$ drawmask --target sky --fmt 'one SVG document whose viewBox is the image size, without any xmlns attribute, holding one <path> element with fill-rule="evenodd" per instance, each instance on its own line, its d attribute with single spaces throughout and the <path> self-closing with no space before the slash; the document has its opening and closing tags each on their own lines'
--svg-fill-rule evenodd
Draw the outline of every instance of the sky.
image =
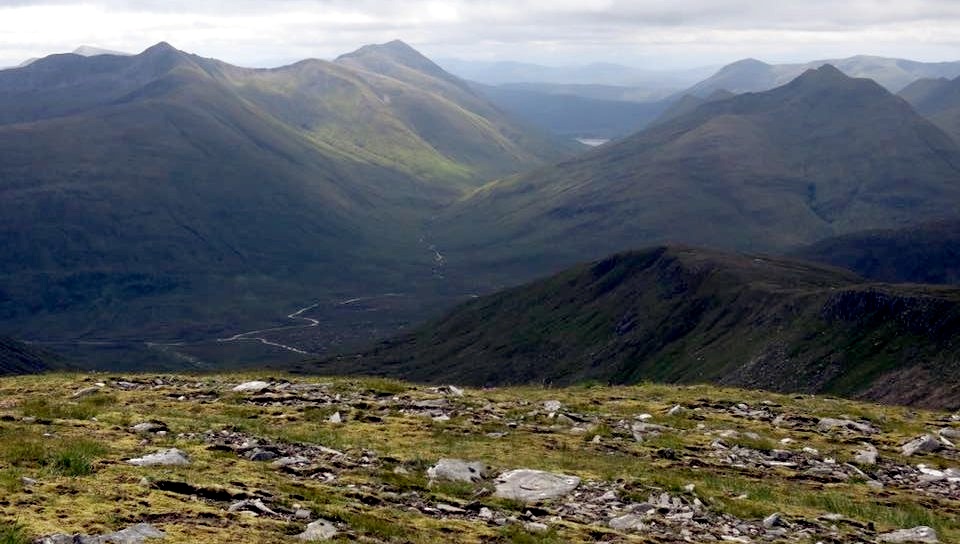
<svg viewBox="0 0 960 544">
<path fill-rule="evenodd" d="M 89 45 L 135 53 L 163 40 L 182 50 L 244 66 L 262 67 L 282 65 L 305 58 L 332 58 L 366 44 L 401 39 L 435 59 L 512 60 L 560 66 L 596 62 L 611 62 L 651 69 L 670 69 L 720 65 L 749 56 L 770 62 L 793 62 L 871 54 L 931 61 L 960 59 L 960 0 L 406 0 L 0 0 L 0 66 L 16 65 L 26 59 Z"/>
</svg>

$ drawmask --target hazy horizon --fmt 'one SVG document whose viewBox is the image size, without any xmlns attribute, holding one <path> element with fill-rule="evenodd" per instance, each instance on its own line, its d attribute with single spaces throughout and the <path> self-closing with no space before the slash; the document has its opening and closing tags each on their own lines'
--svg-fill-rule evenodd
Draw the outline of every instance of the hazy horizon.
<svg viewBox="0 0 960 544">
<path fill-rule="evenodd" d="M 81 44 L 134 53 L 163 40 L 183 50 L 243 66 L 258 67 L 278 66 L 306 58 L 331 58 L 370 43 L 402 39 L 432 58 L 480 61 L 512 61 L 554 66 L 612 63 L 653 70 L 668 70 L 720 66 L 749 56 L 773 63 L 797 62 L 864 55 L 906 58 L 928 62 L 960 60 L 960 40 L 955 31 L 960 20 L 960 4 L 941 0 L 914 0 L 910 1 L 860 0 L 842 3 L 817 0 L 787 7 L 761 5 L 743 0 L 678 0 L 665 7 L 661 2 L 608 0 L 596 2 L 525 0 L 487 2 L 416 0 L 401 4 L 370 0 L 280 0 L 266 4 L 249 0 L 141 1 L 103 0 L 0 0 L 0 66 L 16 65 L 29 58 L 71 51 Z"/>
</svg>

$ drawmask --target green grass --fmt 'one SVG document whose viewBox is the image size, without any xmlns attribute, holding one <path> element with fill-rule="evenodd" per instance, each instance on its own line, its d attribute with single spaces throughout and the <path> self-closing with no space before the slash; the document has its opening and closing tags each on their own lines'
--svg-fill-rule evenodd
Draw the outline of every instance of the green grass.
<svg viewBox="0 0 960 544">
<path fill-rule="evenodd" d="M 8 488 L 18 484 L 19 469 L 43 469 L 52 474 L 73 477 L 89 475 L 94 471 L 94 462 L 106 453 L 107 449 L 97 441 L 86 439 L 73 439 L 45 437 L 29 431 L 1 430 L 0 435 L 0 465 L 7 465 L 0 478 L 0 485 Z M 14 479 L 17 475 L 16 484 Z"/>
<path fill-rule="evenodd" d="M 106 452 L 106 448 L 97 442 L 89 440 L 80 440 L 65 445 L 49 453 L 44 462 L 52 471 L 63 476 L 74 477 L 89 475 L 94 472 L 93 463 Z"/>
<path fill-rule="evenodd" d="M 23 526 L 19 522 L 0 521 L 0 544 L 31 544 L 33 541 L 27 534 Z"/>
<path fill-rule="evenodd" d="M 89 419 L 98 415 L 107 407 L 118 403 L 115 395 L 98 393 L 73 402 L 41 397 L 28 399 L 21 404 L 21 412 L 26 416 L 42 419 Z"/>
</svg>

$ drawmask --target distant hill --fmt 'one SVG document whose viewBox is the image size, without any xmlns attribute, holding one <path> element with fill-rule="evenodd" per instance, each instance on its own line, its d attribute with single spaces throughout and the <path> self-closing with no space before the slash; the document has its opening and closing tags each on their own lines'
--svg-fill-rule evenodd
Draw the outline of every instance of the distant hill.
<svg viewBox="0 0 960 544">
<path fill-rule="evenodd" d="M 851 77 L 872 79 L 892 92 L 898 92 L 918 79 L 945 77 L 953 78 L 960 76 L 960 62 L 949 62 L 927 63 L 908 60 L 870 56 L 856 56 L 844 59 L 823 60 L 794 64 L 770 64 L 754 59 L 745 59 L 725 66 L 716 73 L 686 90 L 683 94 L 705 97 L 720 89 L 736 93 L 765 91 L 783 85 L 810 69 L 815 69 L 828 64 L 833 66 Z"/>
<path fill-rule="evenodd" d="M 50 352 L 8 338 L 0 337 L 0 375 L 25 374 L 37 373 L 57 369 L 63 369 L 65 365 L 61 357 Z"/>
<path fill-rule="evenodd" d="M 939 219 L 956 218 L 960 211 L 960 148 L 948 136 L 872 80 L 850 78 L 827 65 L 772 91 L 746 94 L 701 105 L 689 113 L 573 159 L 485 186 L 443 214 L 435 224 L 438 245 L 444 249 L 451 266 L 473 271 L 486 265 L 501 275 L 502 284 L 640 245 L 668 242 L 750 251 L 782 251 L 835 235 L 875 228 L 906 226 Z"/>
<path fill-rule="evenodd" d="M 795 256 L 853 270 L 864 277 L 879 281 L 902 283 L 954 284 L 960 286 L 960 221 L 935 223 L 897 230 L 877 230 L 855 233 L 823 240 L 794 252 Z"/>
<path fill-rule="evenodd" d="M 944 78 L 919 80 L 901 91 L 900 96 L 906 100 L 920 113 L 928 118 L 960 143 L 960 77 L 951 80 Z"/>
<path fill-rule="evenodd" d="M 334 63 L 311 60 L 272 70 L 247 69 L 184 53 L 163 42 L 135 56 L 57 54 L 20 69 L 0 71 L 0 294 L 0 332 L 26 339 L 99 338 L 134 340 L 210 336 L 249 325 L 262 325 L 312 302 L 376 293 L 415 291 L 430 281 L 434 255 L 420 240 L 423 220 L 476 184 L 564 157 L 566 147 L 510 118 L 409 47 L 399 43 L 365 48 Z"/>
<path fill-rule="evenodd" d="M 591 380 L 614 383 L 651 381 L 678 383 L 709 382 L 782 391 L 833 393 L 878 401 L 955 408 L 960 406 L 960 358 L 955 340 L 960 331 L 960 288 L 872 284 L 847 271 L 799 261 L 753 255 L 740 255 L 680 247 L 661 247 L 621 254 L 588 264 L 580 265 L 552 277 L 468 302 L 443 317 L 361 355 L 302 365 L 299 369 L 314 372 L 369 373 L 429 382 L 492 385 L 524 383 L 570 384 Z"/>
<path fill-rule="evenodd" d="M 131 54 L 87 45 L 82 45 L 73 50 L 70 54 L 86 57 L 90 57 L 104 55 L 127 56 Z M 17 67 L 25 67 L 39 60 L 39 57 L 28 59 L 19 64 Z"/>
<path fill-rule="evenodd" d="M 692 112 L 702 105 L 707 103 L 730 98 L 736 94 L 725 90 L 717 90 L 708 96 L 703 98 L 690 94 L 686 94 L 679 98 L 669 103 L 669 105 L 657 118 L 653 120 L 653 123 L 663 123 L 673 119 Z"/>
</svg>

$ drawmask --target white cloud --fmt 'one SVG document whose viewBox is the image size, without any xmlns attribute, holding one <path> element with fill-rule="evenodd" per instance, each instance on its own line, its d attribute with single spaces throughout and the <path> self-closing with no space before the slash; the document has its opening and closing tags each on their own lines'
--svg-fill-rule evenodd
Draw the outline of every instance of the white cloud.
<svg viewBox="0 0 960 544">
<path fill-rule="evenodd" d="M 159 41 L 167 41 L 182 49 L 244 65 L 269 65 L 310 57 L 332 57 L 364 44 L 402 38 L 435 57 L 509 58 L 558 64 L 602 60 L 641 64 L 715 64 L 750 55 L 773 61 L 797 60 L 868 53 L 943 60 L 960 58 L 960 3 L 953 0 L 782 0 L 778 2 L 743 0 L 274 0 L 267 2 L 251 0 L 11 0 L 0 0 L 0 65 L 15 64 L 28 57 L 69 50 L 82 43 L 135 52 Z"/>
</svg>

